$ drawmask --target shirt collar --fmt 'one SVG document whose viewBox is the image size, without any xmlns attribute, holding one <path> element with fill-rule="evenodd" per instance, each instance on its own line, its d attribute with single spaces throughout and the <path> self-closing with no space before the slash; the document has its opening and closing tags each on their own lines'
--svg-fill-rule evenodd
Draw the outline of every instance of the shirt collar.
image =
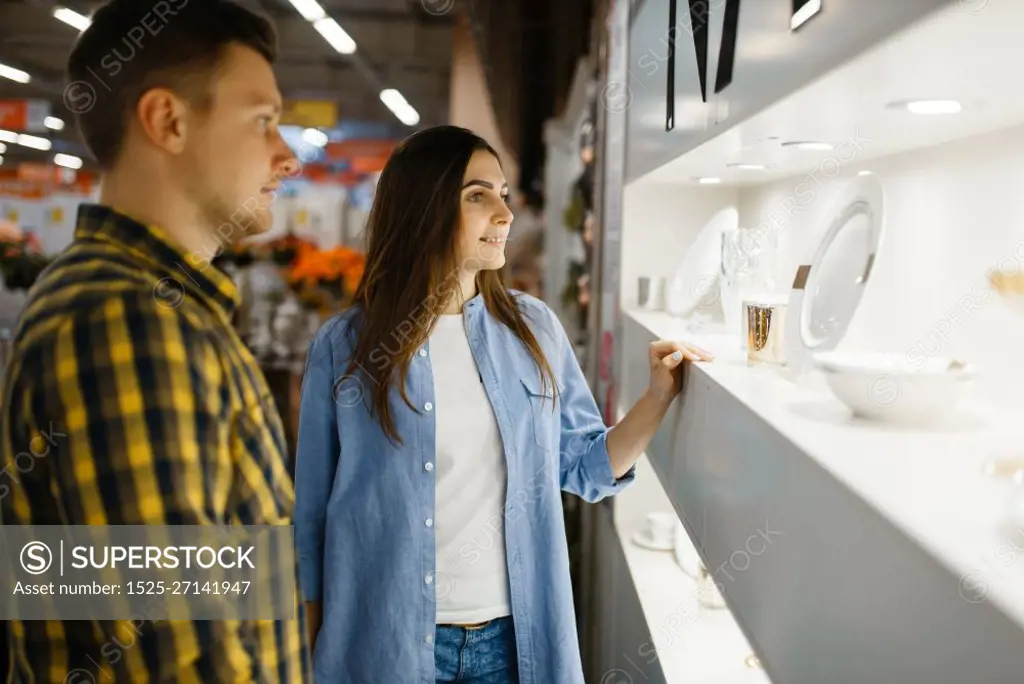
<svg viewBox="0 0 1024 684">
<path fill-rule="evenodd" d="M 230 316 L 239 304 L 239 294 L 231 278 L 208 260 L 187 252 L 163 229 L 155 225 L 142 223 L 113 208 L 96 204 L 84 203 L 79 207 L 75 232 L 75 239 L 95 239 L 109 242 L 136 256 L 143 258 L 169 274 L 184 288 L 200 294 L 214 302 Z"/>
</svg>

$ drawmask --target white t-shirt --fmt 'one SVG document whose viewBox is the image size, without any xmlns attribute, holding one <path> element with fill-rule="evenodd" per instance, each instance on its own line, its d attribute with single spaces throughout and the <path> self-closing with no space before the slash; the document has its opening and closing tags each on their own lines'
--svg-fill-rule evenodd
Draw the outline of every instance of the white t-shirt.
<svg viewBox="0 0 1024 684">
<path fill-rule="evenodd" d="M 471 351 L 462 315 L 442 315 L 430 338 L 430 353 L 434 384 L 436 432 L 436 472 L 435 513 L 437 624 L 467 624 L 481 622 L 511 614 L 504 533 L 504 513 L 507 473 L 502 444 L 496 420 Z"/>
</svg>

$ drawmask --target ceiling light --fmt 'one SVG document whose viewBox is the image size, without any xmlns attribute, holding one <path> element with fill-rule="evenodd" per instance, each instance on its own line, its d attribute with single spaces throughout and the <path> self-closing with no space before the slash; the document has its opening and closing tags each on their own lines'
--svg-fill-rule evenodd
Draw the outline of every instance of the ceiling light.
<svg viewBox="0 0 1024 684">
<path fill-rule="evenodd" d="M 404 125 L 413 126 L 419 122 L 420 118 L 416 111 L 405 99 L 400 92 L 394 89 L 386 89 L 380 92 L 380 99 Z"/>
<path fill-rule="evenodd" d="M 31 80 L 28 73 L 0 63 L 0 77 L 6 78 L 21 83 L 27 83 Z"/>
<path fill-rule="evenodd" d="M 10 131 L 0 129 L 0 142 L 16 144 L 18 141 L 18 134 Z"/>
<path fill-rule="evenodd" d="M 2 155 L 0 155 L 0 165 L 3 165 L 4 159 Z"/>
<path fill-rule="evenodd" d="M 764 170 L 768 168 L 767 166 L 759 164 L 739 163 L 729 163 L 726 167 L 742 170 Z"/>
<path fill-rule="evenodd" d="M 49 116 L 44 119 L 44 125 L 51 130 L 60 131 L 64 129 L 65 125 L 64 121 L 57 117 Z"/>
<path fill-rule="evenodd" d="M 337 23 L 333 18 L 322 18 L 314 22 L 314 27 L 335 50 L 342 54 L 351 54 L 355 52 L 357 48 L 355 42 Z"/>
<path fill-rule="evenodd" d="M 6 144 L 0 143 L 0 154 L 2 154 L 6 152 L 7 150 Z"/>
<path fill-rule="evenodd" d="M 871 171 L 864 170 L 860 170 L 857 175 L 860 176 L 868 176 L 873 175 Z"/>
<path fill-rule="evenodd" d="M 704 185 L 717 184 L 721 183 L 721 179 L 716 177 L 701 177 L 696 179 L 698 183 Z"/>
<path fill-rule="evenodd" d="M 59 20 L 80 31 L 83 31 L 91 25 L 91 20 L 87 17 L 70 9 L 63 7 L 55 7 L 52 12 L 53 16 Z"/>
<path fill-rule="evenodd" d="M 791 16 L 791 30 L 795 31 L 797 29 L 815 15 L 822 9 L 822 0 L 811 0 L 805 4 Z"/>
<path fill-rule="evenodd" d="M 958 113 L 962 110 L 962 105 L 956 100 L 941 99 L 937 100 L 922 100 L 906 102 L 904 106 L 907 110 L 913 114 L 928 115 L 953 114 Z"/>
<path fill-rule="evenodd" d="M 17 143 L 22 146 L 43 151 L 47 151 L 51 149 L 52 145 L 51 141 L 48 139 L 36 136 L 25 134 L 19 134 L 17 137 Z"/>
<path fill-rule="evenodd" d="M 802 150 L 815 151 L 829 151 L 833 149 L 833 145 L 831 143 L 810 141 L 788 141 L 782 143 L 782 147 L 795 147 Z"/>
<path fill-rule="evenodd" d="M 54 158 L 54 163 L 65 168 L 75 169 L 79 169 L 82 167 L 83 163 L 82 159 L 73 155 L 63 154 L 56 154 Z"/>
<path fill-rule="evenodd" d="M 321 148 L 325 147 L 328 142 L 328 138 L 327 134 L 320 130 L 313 128 L 305 128 L 302 133 L 302 140 L 306 143 L 313 146 Z"/>
<path fill-rule="evenodd" d="M 289 0 L 294 8 L 302 15 L 304 19 L 310 22 L 315 22 L 326 17 L 326 13 L 316 0 Z"/>
</svg>

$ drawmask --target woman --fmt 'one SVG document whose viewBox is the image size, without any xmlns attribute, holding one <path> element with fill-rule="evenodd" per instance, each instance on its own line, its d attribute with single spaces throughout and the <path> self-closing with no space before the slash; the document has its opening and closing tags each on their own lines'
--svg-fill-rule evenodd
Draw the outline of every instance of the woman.
<svg viewBox="0 0 1024 684">
<path fill-rule="evenodd" d="M 396 148 L 381 175 L 367 226 L 368 250 L 365 271 L 355 296 L 355 306 L 326 323 L 310 345 L 302 392 L 297 453 L 295 521 L 301 586 L 309 607 L 317 681 L 388 684 L 448 682 L 546 684 L 582 684 L 560 492 L 564 489 L 592 502 L 621 490 L 633 478 L 633 464 L 649 442 L 678 390 L 681 361 L 710 359 L 705 352 L 687 345 L 658 341 L 650 349 L 651 380 L 648 392 L 614 429 L 606 428 L 564 331 L 554 314 L 539 299 L 506 290 L 499 274 L 513 217 L 507 205 L 508 189 L 497 154 L 484 140 L 462 128 L 443 126 L 416 133 Z"/>
</svg>

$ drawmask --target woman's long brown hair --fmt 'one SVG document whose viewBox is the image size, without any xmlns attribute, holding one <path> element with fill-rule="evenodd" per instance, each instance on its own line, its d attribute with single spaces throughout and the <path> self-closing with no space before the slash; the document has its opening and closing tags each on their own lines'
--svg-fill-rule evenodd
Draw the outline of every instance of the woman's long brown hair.
<svg viewBox="0 0 1024 684">
<path fill-rule="evenodd" d="M 483 139 L 465 128 L 441 126 L 414 133 L 394 150 L 380 176 L 366 228 L 368 245 L 364 274 L 355 293 L 355 304 L 359 309 L 356 321 L 356 341 L 348 373 L 358 373 L 369 381 L 371 414 L 391 441 L 401 443 L 389 401 L 391 386 L 397 386 L 405 403 L 415 411 L 406 393 L 406 377 L 413 354 L 427 341 L 439 315 L 454 297 L 461 297 L 459 272 L 474 256 L 458 254 L 461 225 L 461 192 L 464 174 L 473 152 L 484 149 L 501 161 L 495 150 Z M 512 295 L 507 291 L 502 271 L 480 270 L 475 281 L 489 313 L 518 337 L 536 363 L 543 386 L 558 390 L 553 371 Z"/>
</svg>

